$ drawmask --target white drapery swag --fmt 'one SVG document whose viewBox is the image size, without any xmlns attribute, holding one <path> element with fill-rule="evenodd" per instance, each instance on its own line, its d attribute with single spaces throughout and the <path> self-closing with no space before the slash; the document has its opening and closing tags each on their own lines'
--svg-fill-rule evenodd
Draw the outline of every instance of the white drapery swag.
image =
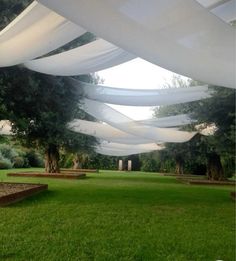
<svg viewBox="0 0 236 261">
<path fill-rule="evenodd" d="M 99 120 L 104 122 L 110 125 L 115 128 L 133 135 L 139 136 L 143 138 L 152 140 L 157 143 L 162 142 L 176 142 L 176 143 L 189 141 L 197 132 L 190 132 L 174 130 L 166 128 L 161 128 L 150 126 L 139 124 L 128 117 L 117 111 L 113 109 L 107 105 L 99 102 L 87 99 L 84 99 L 83 102 L 82 109 L 91 115 Z"/>
<path fill-rule="evenodd" d="M 146 153 L 150 152 L 152 151 L 143 150 L 139 149 L 141 150 L 121 150 L 106 148 L 96 148 L 95 151 L 100 154 L 110 156 L 126 156 L 135 154 Z"/>
<path fill-rule="evenodd" d="M 104 40 L 100 39 L 76 48 L 54 55 L 47 57 L 26 62 L 24 65 L 28 68 L 35 71 L 47 74 L 63 76 L 69 76 L 76 75 L 87 74 L 102 70 L 126 62 L 135 58 L 135 56 L 123 50 Z"/>
<path fill-rule="evenodd" d="M 196 120 L 190 118 L 189 115 L 185 114 L 180 114 L 178 115 L 165 117 L 149 119 L 136 121 L 137 123 L 150 126 L 161 127 L 174 127 L 186 125 L 196 122 Z"/>
<path fill-rule="evenodd" d="M 135 144 L 133 145 L 142 144 L 148 144 L 154 142 L 153 140 L 149 139 L 142 138 L 138 136 L 129 134 L 113 127 L 109 125 L 96 122 L 87 121 L 85 120 L 76 119 L 74 120 L 68 124 L 68 128 L 73 131 L 76 132 L 96 137 L 96 138 L 105 140 L 116 143 Z"/>
<path fill-rule="evenodd" d="M 127 0 L 108 1 L 104 0 L 97 1 L 93 0 L 80 1 L 74 0 L 62 1 L 64 0 L 40 0 L 40 2 L 68 19 L 94 33 L 98 36 L 108 41 L 133 54 L 175 72 L 206 83 L 234 88 L 236 87 L 235 78 L 235 41 L 236 30 L 211 13 L 194 0 L 168 0 L 164 1 L 152 0 L 149 4 L 144 0 L 137 1 Z"/>
<path fill-rule="evenodd" d="M 97 146 L 95 150 L 98 153 L 106 155 L 115 156 L 122 156 L 135 154 L 146 153 L 153 151 L 161 150 L 165 148 L 163 144 L 150 143 L 148 144 L 138 144 L 136 145 L 124 144 L 109 142 L 102 140 L 100 140 L 100 145 Z"/>
<path fill-rule="evenodd" d="M 148 151 L 142 152 L 144 151 L 141 151 L 138 153 L 136 151 L 132 151 L 116 150 L 106 149 L 100 148 L 96 148 L 95 151 L 96 153 L 109 156 L 127 156 L 136 154 L 144 153 L 148 153 Z"/>
<path fill-rule="evenodd" d="M 229 23 L 235 20 L 236 20 L 236 4 L 235 0 L 212 0 L 195 0 L 198 2 L 206 8 L 211 12 L 220 18 L 227 23 Z"/>
<path fill-rule="evenodd" d="M 70 82 L 77 88 L 79 93 L 83 96 L 89 99 L 94 100 L 105 103 L 121 105 L 134 106 L 148 106 L 169 105 L 187 102 L 191 102 L 211 97 L 211 93 L 207 86 L 198 86 L 177 88 L 155 89 L 134 89 L 116 88 L 98 85 L 95 85 L 83 82 L 70 78 Z"/>
<path fill-rule="evenodd" d="M 100 144 L 99 143 L 98 147 L 105 148 L 121 150 L 143 150 L 150 151 L 159 150 L 164 148 L 164 145 L 160 144 L 153 143 L 143 144 L 139 144 L 135 145 L 125 144 L 110 142 L 103 140 L 99 140 Z"/>
<path fill-rule="evenodd" d="M 63 45 L 80 36 L 86 32 L 84 29 L 73 23 L 42 5 L 36 2 L 34 2 L 26 8 L 21 14 L 0 32 L 0 67 L 16 65 L 43 55 Z"/>
</svg>

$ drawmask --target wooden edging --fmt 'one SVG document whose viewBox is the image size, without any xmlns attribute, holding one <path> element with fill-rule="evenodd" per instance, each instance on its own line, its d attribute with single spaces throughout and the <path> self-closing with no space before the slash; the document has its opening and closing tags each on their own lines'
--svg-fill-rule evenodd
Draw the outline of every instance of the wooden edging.
<svg viewBox="0 0 236 261">
<path fill-rule="evenodd" d="M 3 196 L 0 197 L 0 206 L 6 206 L 15 203 L 24 199 L 28 197 L 36 194 L 48 189 L 48 185 L 46 184 L 42 184 L 24 183 L 18 183 L 4 182 L 4 184 L 10 184 L 19 185 L 17 184 L 24 185 L 31 185 L 35 186 L 33 187 L 16 192 Z"/>
<path fill-rule="evenodd" d="M 195 185 L 218 185 L 235 186 L 235 182 L 229 181 L 219 181 L 203 180 L 199 180 L 183 179 L 176 179 L 179 181 L 186 184 Z"/>
<path fill-rule="evenodd" d="M 87 177 L 85 173 L 74 174 L 76 173 L 70 173 L 65 174 L 57 173 L 32 173 L 34 172 L 28 173 L 22 173 L 18 172 L 20 173 L 8 173 L 7 176 L 25 177 L 38 177 L 49 178 L 66 179 L 79 179 Z"/>
<path fill-rule="evenodd" d="M 72 173 L 82 173 L 80 172 L 85 173 L 97 173 L 100 171 L 97 169 L 72 169 L 62 168 L 59 170 L 63 173 L 69 173 L 67 172 Z"/>
</svg>

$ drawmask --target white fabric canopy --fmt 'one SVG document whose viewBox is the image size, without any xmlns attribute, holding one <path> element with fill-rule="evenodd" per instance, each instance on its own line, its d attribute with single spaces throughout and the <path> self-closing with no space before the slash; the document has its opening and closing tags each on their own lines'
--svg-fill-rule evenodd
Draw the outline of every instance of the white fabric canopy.
<svg viewBox="0 0 236 261">
<path fill-rule="evenodd" d="M 105 122 L 114 127 L 122 131 L 135 135 L 139 136 L 146 139 L 150 139 L 156 142 L 185 142 L 191 139 L 197 132 L 190 132 L 174 130 L 166 128 L 161 128 L 143 125 L 139 124 L 128 117 L 117 111 L 113 109 L 107 105 L 99 102 L 87 99 L 84 99 L 82 108 L 89 114 L 101 121 Z"/>
<path fill-rule="evenodd" d="M 194 122 L 196 122 L 196 120 L 192 119 L 186 114 L 180 114 L 178 115 L 165 117 L 157 118 L 150 119 L 137 121 L 137 123 L 145 125 L 147 125 L 159 127 L 170 127 L 181 126 L 193 123 Z"/>
<path fill-rule="evenodd" d="M 86 32 L 84 29 L 73 23 L 42 5 L 36 2 L 34 2 L 26 8 L 21 14 L 0 32 L 0 67 L 15 65 L 37 57 L 45 54 L 71 41 Z"/>
<path fill-rule="evenodd" d="M 28 68 L 35 71 L 47 74 L 66 76 L 85 74 L 91 73 L 111 67 L 128 61 L 136 57 L 127 52 L 102 39 L 100 39 L 84 45 L 58 54 L 47 57 L 26 62 L 24 65 Z"/>
<path fill-rule="evenodd" d="M 100 145 L 98 145 L 98 147 L 105 148 L 115 149 L 120 150 L 144 150 L 148 151 L 159 150 L 164 148 L 164 146 L 159 144 L 153 143 L 143 144 L 139 144 L 135 145 L 125 144 L 110 142 L 102 140 L 100 140 Z"/>
<path fill-rule="evenodd" d="M 149 106 L 168 105 L 194 101 L 202 99 L 211 97 L 211 93 L 208 89 L 208 86 L 200 86 L 177 88 L 155 89 L 134 89 L 116 88 L 98 85 L 91 84 L 82 82 L 71 78 L 70 80 L 72 84 L 78 88 L 79 93 L 87 98 L 105 103 L 122 105 L 135 106 Z"/>
<path fill-rule="evenodd" d="M 194 0 L 166 0 L 164 1 L 152 0 L 147 4 L 146 0 L 135 1 L 133 0 L 118 0 L 114 1 L 100 0 L 101 1 L 93 0 L 70 0 L 66 1 L 60 0 L 40 0 L 40 2 L 68 19 L 94 33 L 98 36 L 112 43 L 129 52 L 172 71 L 206 83 L 228 87 L 236 88 L 235 71 L 235 28 L 225 23 Z"/>
<path fill-rule="evenodd" d="M 105 124 L 83 120 L 76 119 L 74 120 L 68 124 L 68 128 L 73 131 L 77 132 L 96 137 L 97 138 L 117 143 L 136 144 L 147 144 L 153 142 L 153 140 L 147 139 L 142 138 L 135 135 L 132 135 L 112 127 L 112 126 Z"/>
<path fill-rule="evenodd" d="M 96 148 L 95 151 L 100 154 L 110 156 L 127 156 L 135 154 L 146 153 L 151 152 L 149 151 L 145 151 L 139 150 L 141 151 L 133 150 L 119 150 L 103 148 Z"/>
<path fill-rule="evenodd" d="M 235 20 L 236 18 L 236 1 L 234 0 L 197 0 L 197 2 L 198 2 L 224 21 L 228 23 Z"/>
</svg>

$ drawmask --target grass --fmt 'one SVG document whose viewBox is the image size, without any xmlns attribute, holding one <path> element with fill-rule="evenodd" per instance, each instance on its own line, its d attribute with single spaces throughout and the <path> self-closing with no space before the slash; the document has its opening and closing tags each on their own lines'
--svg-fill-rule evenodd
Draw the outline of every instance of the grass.
<svg viewBox="0 0 236 261">
<path fill-rule="evenodd" d="M 137 173 L 102 172 L 98 174 L 87 174 L 88 178 L 81 180 L 56 180 L 43 178 L 26 178 L 6 177 L 6 171 L 0 171 L 0 180 L 6 181 L 48 183 L 49 191 L 32 197 L 9 207 L 0 208 L 0 260 L 41 260 L 46 261 L 77 260 L 81 261 L 88 260 L 114 261 L 118 260 L 193 261 L 213 261 L 218 260 L 231 261 L 235 260 L 234 204 L 229 195 L 233 187 L 200 186 L 180 184 L 172 177 L 164 177 L 156 174 L 136 172 Z"/>
</svg>

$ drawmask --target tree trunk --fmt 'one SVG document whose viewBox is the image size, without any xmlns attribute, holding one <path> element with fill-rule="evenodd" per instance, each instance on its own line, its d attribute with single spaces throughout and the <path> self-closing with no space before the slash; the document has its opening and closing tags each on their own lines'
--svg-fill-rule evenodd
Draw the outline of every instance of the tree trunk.
<svg viewBox="0 0 236 261">
<path fill-rule="evenodd" d="M 59 163 L 59 151 L 57 146 L 53 145 L 49 145 L 45 152 L 45 171 L 48 173 L 58 173 L 60 172 Z"/>
<path fill-rule="evenodd" d="M 183 171 L 184 161 L 181 156 L 176 156 L 175 158 L 176 166 L 175 173 L 179 175 L 183 175 Z"/>
<path fill-rule="evenodd" d="M 77 169 L 81 168 L 81 166 L 80 159 L 78 154 L 76 154 L 73 160 L 73 169 Z"/>
<path fill-rule="evenodd" d="M 225 180 L 226 178 L 225 179 L 223 168 L 221 163 L 220 156 L 214 152 L 208 155 L 207 173 L 207 176 L 209 180 Z"/>
</svg>

